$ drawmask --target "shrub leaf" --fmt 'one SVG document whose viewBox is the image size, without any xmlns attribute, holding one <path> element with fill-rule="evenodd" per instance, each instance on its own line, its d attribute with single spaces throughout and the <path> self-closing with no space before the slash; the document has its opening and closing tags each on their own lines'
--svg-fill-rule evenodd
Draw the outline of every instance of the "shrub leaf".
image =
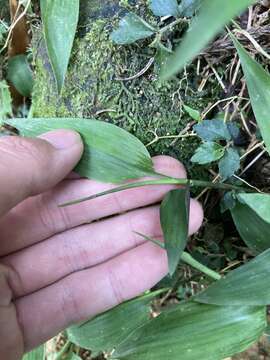
<svg viewBox="0 0 270 360">
<path fill-rule="evenodd" d="M 213 142 L 205 142 L 198 148 L 197 149 L 191 160 L 194 163 L 202 164 L 201 165 L 210 163 L 214 161 L 218 160 L 224 156 L 225 151 L 224 147 L 223 147 L 217 143 Z"/>
<path fill-rule="evenodd" d="M 135 14 L 130 13 L 123 18 L 122 18 L 119 24 L 119 28 L 113 31 L 111 35 L 111 39 L 117 44 L 123 45 L 135 43 L 138 40 L 148 38 L 154 34 L 155 29 L 153 28 L 141 18 Z"/>
<path fill-rule="evenodd" d="M 206 141 L 227 140 L 227 141 L 231 140 L 231 136 L 227 126 L 225 122 L 223 120 L 219 119 L 215 119 L 211 120 L 205 120 L 198 124 L 193 127 L 196 132 L 199 136 L 202 139 Z"/>
<path fill-rule="evenodd" d="M 226 149 L 225 154 L 219 162 L 219 173 L 223 181 L 229 178 L 235 174 L 235 172 L 239 170 L 240 166 L 240 157 L 237 150 L 234 148 L 230 148 Z"/>
<path fill-rule="evenodd" d="M 33 86 L 33 74 L 28 62 L 26 55 L 18 55 L 11 57 L 8 61 L 8 68 L 7 79 L 13 84 L 16 89 L 22 96 L 26 97 L 30 97 L 32 92 Z"/>
<path fill-rule="evenodd" d="M 176 17 L 179 15 L 179 11 L 178 4 L 177 0 L 165 0 L 167 1 L 161 0 L 151 0 L 150 5 L 150 7 L 155 16 L 164 16 L 171 15 Z"/>
</svg>

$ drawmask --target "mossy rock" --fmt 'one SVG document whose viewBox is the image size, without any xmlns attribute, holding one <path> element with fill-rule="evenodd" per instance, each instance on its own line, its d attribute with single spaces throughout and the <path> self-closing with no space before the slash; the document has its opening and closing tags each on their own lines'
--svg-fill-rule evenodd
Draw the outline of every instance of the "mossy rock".
<svg viewBox="0 0 270 360">
<path fill-rule="evenodd" d="M 195 137 L 176 138 L 192 119 L 183 111 L 183 103 L 202 111 L 208 104 L 218 100 L 220 92 L 216 84 L 201 93 L 196 91 L 200 79 L 197 77 L 195 67 L 190 66 L 187 74 L 161 85 L 158 80 L 158 65 L 155 61 L 146 73 L 128 81 L 119 79 L 127 78 L 139 73 L 155 55 L 156 50 L 148 46 L 149 42 L 141 41 L 131 46 L 120 46 L 113 43 L 110 39 L 110 35 L 125 10 L 119 6 L 119 1 L 113 0 L 106 0 L 100 5 L 99 1 L 91 1 L 91 7 L 84 6 L 81 10 L 83 26 L 79 31 L 76 39 L 64 88 L 60 97 L 57 93 L 55 82 L 47 56 L 41 33 L 36 34 L 33 44 L 36 74 L 32 109 L 34 117 L 77 117 L 94 118 L 113 123 L 136 135 L 145 145 L 152 143 L 147 147 L 152 155 L 161 154 L 171 155 L 184 162 L 193 177 L 202 178 L 207 176 L 206 171 L 199 167 L 194 167 L 189 160 L 200 141 Z M 141 15 L 150 18 L 145 0 L 137 3 L 133 10 Z M 175 29 L 180 33 L 182 28 Z"/>
</svg>

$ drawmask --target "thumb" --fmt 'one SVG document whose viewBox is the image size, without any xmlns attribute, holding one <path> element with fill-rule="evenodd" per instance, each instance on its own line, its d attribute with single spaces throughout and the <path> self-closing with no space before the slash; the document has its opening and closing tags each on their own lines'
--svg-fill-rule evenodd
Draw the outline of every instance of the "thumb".
<svg viewBox="0 0 270 360">
<path fill-rule="evenodd" d="M 0 216 L 2 215 L 27 197 L 39 194 L 49 189 L 54 186 L 65 177 L 75 166 L 82 155 L 83 149 L 83 145 L 79 134 L 70 130 L 59 130 L 44 134 L 39 138 L 32 139 L 13 136 L 4 137 L 0 138 Z"/>
</svg>

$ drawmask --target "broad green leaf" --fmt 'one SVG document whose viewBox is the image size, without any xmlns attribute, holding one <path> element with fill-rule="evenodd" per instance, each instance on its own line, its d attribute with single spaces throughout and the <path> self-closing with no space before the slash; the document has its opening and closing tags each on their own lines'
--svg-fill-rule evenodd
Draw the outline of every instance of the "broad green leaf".
<svg viewBox="0 0 270 360">
<path fill-rule="evenodd" d="M 130 13 L 120 20 L 118 29 L 114 30 L 112 34 L 111 33 L 111 38 L 115 43 L 124 45 L 133 43 L 138 40 L 148 38 L 154 34 L 155 29 L 148 24 L 143 19 L 132 13 Z"/>
<path fill-rule="evenodd" d="M 270 76 L 269 72 L 265 70 L 259 63 L 252 58 L 235 37 L 231 35 L 240 58 L 248 89 L 253 110 L 263 138 L 267 147 L 269 153 L 270 151 L 270 116 L 269 118 L 270 110 Z"/>
<path fill-rule="evenodd" d="M 206 141 L 227 140 L 227 141 L 231 140 L 231 136 L 226 124 L 223 120 L 219 119 L 215 119 L 211 120 L 205 120 L 201 122 L 201 123 L 194 126 L 193 128 L 196 132 L 200 138 Z"/>
<path fill-rule="evenodd" d="M 136 138 L 124 130 L 114 125 L 107 123 L 90 119 L 68 118 L 40 118 L 38 119 L 33 118 L 29 119 L 15 119 L 7 120 L 6 123 L 18 129 L 23 136 L 27 136 L 34 137 L 46 132 L 57 129 L 71 129 L 77 131 L 81 136 L 84 142 L 84 152 L 81 160 L 75 170 L 82 176 L 105 182 L 119 183 L 125 180 L 130 179 L 137 178 L 148 175 L 154 175 L 153 163 L 148 152 L 142 143 Z"/>
<path fill-rule="evenodd" d="M 270 224 L 270 195 L 268 194 L 252 193 L 241 193 L 237 195 L 237 196 L 239 200 L 249 206 L 252 210 L 256 212 L 256 214 L 260 217 L 266 222 Z"/>
<path fill-rule="evenodd" d="M 24 356 L 22 360 L 45 360 L 45 346 L 43 345 L 26 354 Z"/>
<path fill-rule="evenodd" d="M 199 111 L 192 108 L 186 105 L 183 105 L 184 108 L 188 115 L 190 115 L 191 118 L 196 121 L 199 122 L 202 120 L 201 115 Z"/>
<path fill-rule="evenodd" d="M 255 212 L 247 205 L 243 204 L 238 201 L 235 206 L 231 209 L 231 213 L 235 224 L 237 229 L 243 240 L 247 245 L 254 253 L 258 253 L 270 248 L 270 236 L 269 238 L 270 230 L 270 224 L 266 222 Z"/>
<path fill-rule="evenodd" d="M 167 63 L 163 68 L 161 72 L 161 78 L 165 81 L 183 69 L 185 65 L 198 55 L 203 48 L 216 36 L 231 19 L 238 15 L 250 5 L 256 1 L 254 0 L 226 0 L 226 4 L 223 0 L 204 0 L 200 9 L 198 16 L 194 18 L 189 30 L 180 45 L 175 52 L 170 58 Z"/>
<path fill-rule="evenodd" d="M 186 246 L 188 237 L 189 211 L 189 205 L 190 199 L 189 188 L 184 188 L 170 191 L 165 197 L 161 204 L 160 211 L 160 220 L 163 232 L 166 252 L 167 251 L 170 275 L 173 275 L 181 258 L 183 251 Z"/>
<path fill-rule="evenodd" d="M 240 167 L 240 157 L 237 150 L 234 148 L 230 148 L 226 149 L 225 154 L 219 162 L 219 173 L 223 181 L 233 176 L 239 169 Z"/>
<path fill-rule="evenodd" d="M 41 0 L 41 6 L 42 20 L 46 44 L 49 57 L 57 84 L 58 93 L 60 92 L 63 86 L 67 70 L 73 44 L 77 27 L 79 16 L 79 8 L 80 0 Z"/>
<path fill-rule="evenodd" d="M 32 92 L 33 86 L 33 74 L 28 62 L 26 55 L 17 55 L 10 58 L 8 62 L 8 70 L 7 79 L 13 84 L 16 89 L 22 96 L 26 97 L 30 97 Z"/>
<path fill-rule="evenodd" d="M 67 331 L 68 337 L 71 342 L 79 346 L 92 351 L 92 355 L 95 356 L 104 351 L 110 352 L 117 346 L 136 329 L 147 322 L 149 320 L 151 312 L 151 302 L 161 291 L 157 291 L 122 304 L 113 309 L 108 311 L 85 323 L 71 327 Z"/>
<path fill-rule="evenodd" d="M 224 155 L 225 151 L 224 147 L 223 147 L 217 143 L 213 142 L 205 142 L 198 148 L 197 149 L 195 153 L 191 159 L 192 162 L 200 164 L 207 164 L 220 159 Z"/>
<path fill-rule="evenodd" d="M 151 0 L 150 5 L 150 7 L 155 16 L 164 16 L 171 15 L 176 17 L 179 15 L 179 11 L 178 4 L 177 0 L 165 0 L 167 1 L 161 0 Z"/>
<path fill-rule="evenodd" d="M 194 360 L 220 360 L 231 356 L 246 349 L 261 336 L 266 326 L 266 311 L 265 307 L 227 306 L 221 306 L 198 304 L 191 302 L 176 305 L 173 309 L 164 312 L 159 316 L 138 329 L 118 346 L 110 359 L 125 360 L 169 360 L 173 359 Z"/>
<path fill-rule="evenodd" d="M 228 273 L 225 277 L 209 286 L 206 290 L 200 293 L 194 297 L 195 300 L 204 303 L 219 305 L 255 305 L 253 306 L 262 305 L 266 305 L 270 304 L 270 288 L 269 284 L 270 270 L 270 248 L 252 260 L 236 269 Z"/>
<path fill-rule="evenodd" d="M 203 0 L 182 0 L 180 5 L 179 6 L 179 11 L 181 16 L 188 17 L 192 17 L 196 11 L 198 11 L 201 5 Z"/>
<path fill-rule="evenodd" d="M 12 101 L 9 89 L 9 87 L 6 82 L 7 81 L 0 81 L 0 118 L 4 119 L 7 115 L 11 115 L 12 113 Z M 0 124 L 1 126 L 1 121 Z"/>
</svg>

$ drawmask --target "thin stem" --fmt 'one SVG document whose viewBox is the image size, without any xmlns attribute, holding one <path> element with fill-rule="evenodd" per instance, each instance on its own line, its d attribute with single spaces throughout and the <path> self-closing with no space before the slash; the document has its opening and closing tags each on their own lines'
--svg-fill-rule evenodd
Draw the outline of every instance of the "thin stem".
<svg viewBox="0 0 270 360">
<path fill-rule="evenodd" d="M 138 188 L 151 185 L 181 185 L 195 187 L 199 187 L 217 189 L 230 191 L 234 190 L 237 191 L 241 191 L 250 192 L 250 189 L 248 189 L 229 184 L 219 183 L 214 183 L 205 181 L 184 179 L 180 179 L 167 177 L 161 174 L 155 174 L 164 178 L 158 179 L 148 180 L 132 183 L 125 184 L 102 192 L 72 201 L 61 204 L 58 206 L 63 207 L 73 205 L 86 201 L 89 201 L 99 197 L 126 190 L 134 188 Z"/>
<path fill-rule="evenodd" d="M 216 280 L 219 280 L 223 277 L 216 272 L 205 266 L 193 258 L 189 253 L 185 252 L 183 252 L 181 258 L 181 260 L 189 265 L 194 268 L 207 275 L 212 278 Z"/>
<path fill-rule="evenodd" d="M 183 252 L 181 256 L 181 260 L 187 264 L 201 272 L 210 277 L 216 280 L 220 280 L 222 277 L 221 275 L 202 264 L 193 258 L 189 253 L 185 252 Z M 136 234 L 151 242 L 160 247 L 165 250 L 165 244 L 161 242 L 160 241 L 135 231 Z"/>
<path fill-rule="evenodd" d="M 168 30 L 169 30 L 180 23 L 187 22 L 187 20 L 183 18 L 178 18 L 180 19 L 177 19 L 171 23 L 165 26 L 159 30 L 159 34 L 163 34 L 164 33 Z"/>
</svg>

